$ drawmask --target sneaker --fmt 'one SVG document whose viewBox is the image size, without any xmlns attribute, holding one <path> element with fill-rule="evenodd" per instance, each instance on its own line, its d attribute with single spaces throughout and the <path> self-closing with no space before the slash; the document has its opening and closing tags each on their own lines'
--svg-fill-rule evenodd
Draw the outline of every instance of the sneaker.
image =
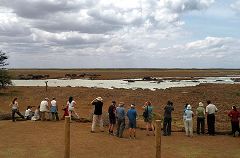
<svg viewBox="0 0 240 158">
<path fill-rule="evenodd" d="M 95 133 L 95 131 L 90 131 L 91 133 Z"/>
</svg>

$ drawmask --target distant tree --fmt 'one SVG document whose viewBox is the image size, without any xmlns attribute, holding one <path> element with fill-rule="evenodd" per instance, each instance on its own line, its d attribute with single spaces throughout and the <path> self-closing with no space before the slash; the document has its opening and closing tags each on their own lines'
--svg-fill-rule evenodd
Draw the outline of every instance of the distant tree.
<svg viewBox="0 0 240 158">
<path fill-rule="evenodd" d="M 8 59 L 8 57 L 5 52 L 4 53 L 1 49 L 0 51 L 0 88 L 3 88 L 7 86 L 7 85 L 11 85 L 12 84 L 10 75 L 8 73 L 7 69 L 4 67 L 9 64 L 7 62 L 6 60 Z"/>
</svg>

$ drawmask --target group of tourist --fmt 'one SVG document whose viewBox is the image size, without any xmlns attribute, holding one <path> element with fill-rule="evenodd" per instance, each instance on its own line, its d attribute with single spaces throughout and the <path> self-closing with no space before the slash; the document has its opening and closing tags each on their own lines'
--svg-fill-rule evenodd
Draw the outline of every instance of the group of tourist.
<svg viewBox="0 0 240 158">
<path fill-rule="evenodd" d="M 131 104 L 128 110 L 126 112 L 125 108 L 125 104 L 122 102 L 120 102 L 117 107 L 116 101 L 112 101 L 112 102 L 108 109 L 109 122 L 109 126 L 108 131 L 110 135 L 115 135 L 120 138 L 122 138 L 123 134 L 126 124 L 125 118 L 127 117 L 128 119 L 128 128 L 129 138 L 131 139 L 135 139 L 136 137 L 136 129 L 137 125 L 136 124 L 136 120 L 138 115 L 134 104 Z M 103 99 L 100 97 L 98 97 L 92 101 L 91 104 L 94 105 L 93 119 L 91 132 L 93 133 L 97 132 L 95 128 L 97 123 L 99 123 L 100 131 L 103 132 L 103 120 L 102 115 Z M 154 127 L 152 123 L 153 117 L 153 109 L 151 103 L 152 102 L 147 101 L 143 107 L 144 109 L 144 120 L 146 123 L 146 127 L 147 135 L 149 135 L 149 131 L 151 127 L 153 134 L 154 135 L 155 135 L 154 131 Z M 114 128 L 116 124 L 116 131 L 114 134 Z"/>
<path fill-rule="evenodd" d="M 185 104 L 183 112 L 183 120 L 185 131 L 187 136 L 192 137 L 193 135 L 193 118 L 196 113 L 197 121 L 197 134 L 205 134 L 205 117 L 207 117 L 208 132 L 207 134 L 211 135 L 215 135 L 215 114 L 218 110 L 216 106 L 209 101 L 207 101 L 207 105 L 205 109 L 202 102 L 199 102 L 199 105 L 194 113 L 190 104 Z M 130 105 L 128 110 L 125 112 L 125 104 L 122 102 L 120 102 L 117 107 L 116 101 L 112 101 L 112 102 L 108 109 L 109 122 L 109 126 L 108 131 L 110 135 L 115 135 L 118 137 L 122 138 L 125 127 L 125 118 L 128 117 L 129 137 L 130 138 L 136 139 L 136 120 L 138 116 L 134 103 Z M 56 98 L 52 98 L 49 107 L 49 99 L 45 98 L 35 110 L 34 113 L 32 110 L 33 106 L 28 106 L 25 112 L 25 116 L 20 113 L 17 98 L 14 98 L 10 105 L 12 109 L 12 121 L 15 122 L 15 114 L 18 114 L 22 119 L 31 120 L 42 120 L 42 121 L 46 120 L 46 114 L 48 114 L 48 118 L 55 121 L 59 120 L 58 111 L 58 107 L 57 103 Z M 103 112 L 103 99 L 100 97 L 98 97 L 91 102 L 94 107 L 92 121 L 91 133 L 95 133 L 97 124 L 99 124 L 100 130 L 102 132 L 104 131 L 102 114 Z M 147 101 L 142 108 L 143 108 L 143 117 L 146 124 L 146 135 L 150 135 L 150 130 L 155 135 L 155 130 L 153 123 L 153 107 L 150 101 Z M 168 101 L 166 106 L 164 107 L 163 130 L 163 136 L 171 136 L 171 131 L 172 113 L 174 110 L 173 102 Z M 234 105 L 228 115 L 231 119 L 232 133 L 235 138 L 237 130 L 240 136 L 239 122 L 240 113 Z M 76 103 L 73 99 L 73 97 L 69 97 L 66 106 L 62 106 L 62 110 L 65 110 L 62 119 L 66 116 L 70 116 L 71 119 L 75 115 L 78 119 L 79 117 L 75 110 Z M 116 126 L 116 131 L 114 132 L 115 124 Z"/>
</svg>

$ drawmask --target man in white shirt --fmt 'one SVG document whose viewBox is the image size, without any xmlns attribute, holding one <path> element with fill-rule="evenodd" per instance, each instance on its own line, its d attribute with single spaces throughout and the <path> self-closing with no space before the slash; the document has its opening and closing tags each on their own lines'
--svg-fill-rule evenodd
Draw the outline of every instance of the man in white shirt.
<svg viewBox="0 0 240 158">
<path fill-rule="evenodd" d="M 209 100 L 208 99 L 207 104 L 208 104 L 206 108 L 207 118 L 208 130 L 208 134 L 211 135 L 215 135 L 215 112 L 219 111 L 218 110 L 214 104 L 211 104 L 211 101 Z"/>
<path fill-rule="evenodd" d="M 50 99 L 46 98 L 40 103 L 40 117 L 43 122 L 45 120 L 45 116 L 46 112 L 50 111 L 49 110 L 48 104 L 48 100 Z"/>
</svg>

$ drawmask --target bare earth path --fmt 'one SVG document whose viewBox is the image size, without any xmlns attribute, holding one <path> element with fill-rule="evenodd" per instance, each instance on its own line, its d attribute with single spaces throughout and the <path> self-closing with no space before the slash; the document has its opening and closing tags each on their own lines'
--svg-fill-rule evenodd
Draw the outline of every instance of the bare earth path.
<svg viewBox="0 0 240 158">
<path fill-rule="evenodd" d="M 64 147 L 64 121 L 54 122 L 42 122 L 20 121 L 14 123 L 10 121 L 0 121 L 0 158 L 58 158 L 63 157 Z M 153 136 L 145 136 L 145 131 L 141 130 L 137 130 L 137 140 L 130 140 L 126 138 L 126 130 L 125 133 L 125 138 L 120 139 L 116 137 L 107 135 L 107 132 L 101 133 L 89 133 L 91 124 L 86 124 L 74 122 L 71 125 L 71 158 L 130 158 L 134 157 L 141 158 L 154 158 L 155 148 L 155 141 Z M 211 158 L 240 158 L 240 137 L 234 138 L 230 136 L 194 136 L 193 138 L 185 137 L 183 133 L 173 133 L 173 135 L 169 137 L 162 137 L 162 158 L 202 158 L 206 157 Z"/>
</svg>

